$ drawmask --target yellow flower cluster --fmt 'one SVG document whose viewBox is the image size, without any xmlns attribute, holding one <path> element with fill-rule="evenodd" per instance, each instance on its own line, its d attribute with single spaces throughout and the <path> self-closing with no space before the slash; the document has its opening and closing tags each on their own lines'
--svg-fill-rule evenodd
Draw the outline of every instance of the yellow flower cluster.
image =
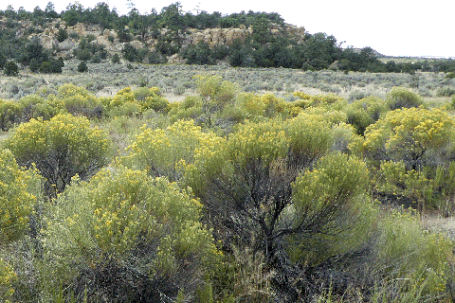
<svg viewBox="0 0 455 303">
<path fill-rule="evenodd" d="M 244 162 L 245 164 L 250 161 L 256 159 L 269 163 L 274 160 L 279 158 L 283 158 L 288 148 L 289 140 L 285 132 L 282 128 L 281 124 L 277 124 L 267 122 L 257 124 L 253 123 L 249 123 L 239 126 L 236 132 L 229 137 L 229 142 L 228 149 L 232 159 L 240 163 Z"/>
<path fill-rule="evenodd" d="M 195 126 L 193 120 L 185 121 L 181 120 L 173 124 L 164 130 L 160 129 L 153 130 L 144 126 L 141 130 L 141 133 L 136 136 L 134 142 L 127 148 L 129 155 L 126 160 L 141 169 L 145 169 L 151 174 L 157 176 L 165 175 L 173 178 L 180 174 L 179 169 L 183 168 L 182 163 L 186 165 L 192 163 L 196 154 L 201 154 L 203 150 L 208 151 L 208 147 L 216 143 L 217 137 L 210 133 L 203 133 L 200 126 Z"/>
<path fill-rule="evenodd" d="M 200 221 L 201 203 L 192 197 L 175 183 L 171 183 L 164 178 L 152 178 L 143 171 L 131 170 L 124 167 L 113 167 L 109 169 L 103 169 L 88 181 L 72 185 L 60 197 L 55 206 L 54 216 L 43 233 L 46 237 L 45 249 L 50 250 L 55 254 L 60 254 L 59 262 L 69 262 L 60 264 L 63 268 L 75 262 L 86 262 L 87 266 L 94 268 L 107 257 L 119 262 L 129 257 L 131 251 L 139 245 L 147 245 L 151 243 L 157 246 L 157 253 L 147 256 L 155 272 L 174 272 L 183 258 L 200 266 L 205 266 L 209 261 L 219 257 L 210 231 L 204 227 Z"/>
<path fill-rule="evenodd" d="M 142 112 L 149 109 L 153 109 L 156 111 L 163 111 L 168 106 L 169 102 L 160 95 L 160 89 L 156 87 L 148 88 L 140 88 L 133 91 L 130 86 L 119 91 L 106 105 L 108 109 L 111 109 L 121 107 L 128 107 L 132 105 L 132 104 L 137 105 L 138 109 Z"/>
<path fill-rule="evenodd" d="M 110 146 L 110 142 L 107 135 L 101 130 L 97 128 L 92 128 L 88 119 L 84 117 L 75 117 L 70 114 L 60 114 L 47 121 L 40 119 L 33 119 L 29 122 L 21 124 L 9 138 L 5 142 L 5 146 L 11 150 L 20 165 L 31 166 L 34 161 L 42 176 L 49 180 L 53 180 L 55 172 L 65 177 L 67 172 L 65 169 L 71 169 L 73 175 L 77 173 L 81 175 L 95 163 L 99 166 L 104 165 L 108 159 Z M 49 171 L 49 159 L 55 159 L 50 165 L 55 165 Z M 70 167 L 58 166 L 66 162 Z"/>
<path fill-rule="evenodd" d="M 302 92 L 294 92 L 294 96 L 300 98 L 294 102 L 298 106 L 303 108 L 318 107 L 327 107 L 337 105 L 338 108 L 344 107 L 347 105 L 346 101 L 341 97 L 333 94 L 323 95 L 309 95 Z"/>
<path fill-rule="evenodd" d="M 28 224 L 28 217 L 37 198 L 28 192 L 29 183 L 32 181 L 33 171 L 22 171 L 18 166 L 12 154 L 7 150 L 0 149 L 0 236 L 0 244 L 14 240 L 22 235 Z"/>
<path fill-rule="evenodd" d="M 368 128 L 365 133 L 365 140 L 354 142 L 350 146 L 352 150 L 362 151 L 367 154 L 373 155 L 379 152 L 384 152 L 394 160 L 398 161 L 405 158 L 408 155 L 413 154 L 417 157 L 421 158 L 430 151 L 435 151 L 442 150 L 453 142 L 455 120 L 445 112 L 438 109 L 410 108 L 388 112 L 386 116 Z"/>
</svg>

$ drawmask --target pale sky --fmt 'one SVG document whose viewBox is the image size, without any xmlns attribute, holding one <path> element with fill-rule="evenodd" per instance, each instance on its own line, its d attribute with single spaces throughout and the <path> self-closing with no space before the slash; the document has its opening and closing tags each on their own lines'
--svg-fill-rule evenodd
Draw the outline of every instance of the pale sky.
<svg viewBox="0 0 455 303">
<path fill-rule="evenodd" d="M 402 0 L 386 0 L 378 1 L 356 0 L 293 0 L 262 1 L 242 0 L 180 0 L 184 11 L 195 11 L 196 7 L 209 12 L 218 11 L 224 14 L 253 10 L 254 11 L 277 12 L 284 18 L 286 23 L 302 26 L 310 33 L 324 32 L 329 35 L 333 35 L 339 42 L 345 41 L 344 46 L 352 46 L 360 48 L 369 46 L 385 55 L 394 56 L 455 57 L 455 25 L 454 21 L 455 1 L 449 0 L 416 1 Z M 38 5 L 43 11 L 50 0 L 5 0 L 0 5 L 0 9 L 5 10 L 10 3 L 16 11 L 21 5 L 28 11 L 32 11 Z M 142 13 L 150 12 L 153 7 L 159 12 L 164 7 L 176 2 L 160 0 L 149 1 L 143 0 L 132 0 L 136 7 Z M 120 14 L 128 13 L 127 0 L 110 0 L 104 2 L 108 3 L 110 8 L 116 7 Z M 57 12 L 66 8 L 71 1 L 53 1 Z M 84 8 L 93 7 L 100 1 L 78 0 Z"/>
</svg>

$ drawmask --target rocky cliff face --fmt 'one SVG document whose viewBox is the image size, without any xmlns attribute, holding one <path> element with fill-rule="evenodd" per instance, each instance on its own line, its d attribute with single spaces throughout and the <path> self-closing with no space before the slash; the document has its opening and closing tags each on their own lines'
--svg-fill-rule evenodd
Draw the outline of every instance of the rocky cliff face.
<svg viewBox="0 0 455 303">
<path fill-rule="evenodd" d="M 120 53 L 125 43 L 120 42 L 116 31 L 105 29 L 98 25 L 79 23 L 73 26 L 66 26 L 65 22 L 59 19 L 46 23 L 45 27 L 38 27 L 42 32 L 38 34 L 32 34 L 28 36 L 28 39 L 38 38 L 40 42 L 45 49 L 54 51 L 57 56 L 70 57 L 73 55 L 73 50 L 77 48 L 79 44 L 79 39 L 71 38 L 71 36 L 84 37 L 91 35 L 96 38 L 90 43 L 96 43 L 105 46 L 105 49 L 111 54 Z M 210 28 L 202 30 L 191 28 L 186 31 L 182 36 L 184 46 L 196 44 L 202 41 L 212 47 L 222 45 L 230 46 L 236 39 L 243 40 L 253 33 L 252 28 L 241 27 L 239 28 Z M 302 41 L 306 30 L 302 27 L 298 27 L 291 25 L 286 25 L 283 27 L 276 25 L 272 25 L 271 30 L 272 35 L 280 35 L 283 30 L 300 41 Z M 135 39 L 129 43 L 136 49 L 148 48 L 149 50 L 153 50 L 158 41 L 147 35 L 144 42 Z M 20 28 L 16 34 L 18 36 L 23 35 L 34 24 L 30 21 L 19 21 Z M 58 42 L 57 37 L 59 28 L 65 28 L 70 37 L 62 42 Z M 6 23 L 6 17 L 0 20 L 0 30 Z M 162 29 L 162 34 L 166 34 L 166 29 Z M 175 59 L 169 58 L 175 61 Z"/>
<path fill-rule="evenodd" d="M 186 44 L 196 44 L 202 41 L 206 43 L 212 47 L 220 45 L 224 45 L 228 46 L 232 45 L 233 41 L 237 39 L 243 40 L 249 35 L 253 32 L 251 28 L 211 28 L 203 30 L 190 29 L 185 41 Z"/>
</svg>

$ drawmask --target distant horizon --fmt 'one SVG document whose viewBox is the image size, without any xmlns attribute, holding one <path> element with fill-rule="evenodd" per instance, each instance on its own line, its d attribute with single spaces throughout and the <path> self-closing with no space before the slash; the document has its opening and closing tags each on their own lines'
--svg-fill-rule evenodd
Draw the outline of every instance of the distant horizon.
<svg viewBox="0 0 455 303">
<path fill-rule="evenodd" d="M 444 0 L 433 0 L 431 6 L 415 5 L 389 0 L 383 0 L 380 5 L 370 6 L 359 0 L 347 0 L 343 2 L 335 0 L 329 0 L 317 2 L 302 2 L 298 4 L 290 0 L 281 0 L 279 6 L 271 2 L 258 4 L 255 0 L 234 0 L 227 2 L 196 0 L 181 0 L 182 11 L 197 14 L 197 10 L 211 13 L 218 11 L 224 15 L 228 14 L 252 11 L 259 12 L 276 12 L 289 24 L 304 28 L 310 34 L 321 32 L 334 36 L 338 43 L 343 43 L 343 47 L 351 46 L 357 48 L 370 47 L 386 57 L 406 57 L 436 59 L 455 59 L 455 42 L 451 41 L 452 31 L 452 13 L 455 9 L 455 3 L 448 3 Z M 142 14 L 149 13 L 154 7 L 159 13 L 162 8 L 177 2 L 169 0 L 156 0 L 153 4 L 122 0 L 98 1 L 105 2 L 111 10 L 115 8 L 120 15 L 127 15 L 131 3 Z M 30 12 L 37 6 L 44 10 L 48 2 L 53 2 L 56 12 L 61 13 L 71 2 L 66 3 L 46 0 L 19 0 L 13 3 L 4 3 L 0 6 L 3 11 L 11 4 L 15 11 L 21 7 Z M 97 5 L 93 1 L 81 0 L 77 1 L 85 8 L 93 8 Z"/>
</svg>

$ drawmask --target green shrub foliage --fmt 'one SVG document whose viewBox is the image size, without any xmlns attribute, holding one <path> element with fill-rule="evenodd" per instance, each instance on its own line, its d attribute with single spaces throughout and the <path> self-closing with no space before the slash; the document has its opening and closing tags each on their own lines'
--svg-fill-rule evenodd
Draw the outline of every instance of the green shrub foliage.
<svg viewBox="0 0 455 303">
<path fill-rule="evenodd" d="M 86 291 L 90 302 L 135 301 L 159 302 L 161 297 L 176 298 L 180 290 L 188 297 L 193 296 L 197 287 L 203 283 L 204 274 L 210 266 L 214 266 L 220 257 L 211 234 L 200 222 L 200 214 L 202 207 L 199 201 L 191 198 L 187 192 L 163 178 L 154 179 L 142 172 L 119 167 L 99 171 L 89 182 L 75 182 L 57 201 L 48 222 L 48 228 L 44 231 L 46 260 L 52 265 L 52 284 L 45 286 L 47 292 L 62 284 L 80 297 Z"/>
<path fill-rule="evenodd" d="M 62 192 L 73 176 L 78 175 L 82 178 L 86 178 L 90 176 L 109 161 L 110 144 L 106 134 L 99 129 L 90 127 L 88 119 L 81 117 L 75 117 L 69 114 L 60 114 L 47 121 L 33 119 L 29 122 L 21 124 L 9 138 L 4 142 L 4 146 L 11 150 L 21 166 L 32 167 L 34 164 L 49 185 L 48 192 L 51 196 L 56 192 Z"/>
<path fill-rule="evenodd" d="M 33 206 L 36 201 L 37 197 L 30 192 L 30 187 L 34 177 L 34 172 L 21 170 L 17 164 L 13 154 L 8 150 L 0 149 L 0 226 L 0 246 L 15 240 L 24 234 L 24 232 L 28 226 L 29 216 L 33 209 Z"/>
<path fill-rule="evenodd" d="M 212 223 L 226 246 L 236 243 L 242 247 L 249 247 L 264 253 L 266 259 L 276 272 L 275 286 L 293 296 L 297 296 L 297 288 L 280 285 L 280 279 L 294 279 L 286 264 L 292 261 L 284 245 L 290 235 L 314 240 L 319 239 L 329 247 L 337 242 L 323 236 L 326 228 L 335 234 L 349 228 L 345 218 L 352 217 L 350 221 L 359 233 L 364 236 L 368 229 L 363 230 L 358 226 L 367 227 L 367 214 L 373 209 L 365 191 L 367 187 L 368 173 L 365 165 L 357 159 L 341 155 L 329 156 L 318 165 L 313 172 L 299 177 L 303 169 L 310 167 L 329 151 L 332 140 L 330 124 L 317 116 L 303 115 L 282 124 L 277 122 L 249 123 L 241 126 L 226 139 L 210 140 L 197 149 L 194 162 L 186 167 L 186 181 L 200 198 L 212 218 Z M 299 257 L 301 263 L 316 265 L 316 259 Z M 330 254 L 330 249 L 321 244 L 317 248 L 326 254 L 326 259 Z M 361 243 L 362 236 L 358 235 L 357 240 L 352 240 L 352 248 Z M 302 246 L 298 245 L 288 247 L 293 251 Z M 323 254 L 319 253 L 319 261 L 324 260 Z M 353 212 L 357 214 L 359 220 L 354 220 Z M 333 249 L 334 254 L 342 251 Z M 305 252 L 312 251 L 308 246 Z M 363 206 L 365 211 L 358 212 Z M 343 245 L 339 241 L 338 248 Z"/>
<path fill-rule="evenodd" d="M 128 148 L 129 154 L 125 161 L 134 167 L 144 169 L 152 176 L 166 176 L 171 180 L 177 180 L 181 178 L 183 173 L 182 166 L 193 162 L 195 150 L 209 140 L 216 140 L 217 138 L 214 134 L 202 132 L 201 127 L 195 126 L 193 121 L 178 121 L 164 130 L 160 129 L 153 130 L 149 128 L 143 127 L 133 142 Z"/>
<path fill-rule="evenodd" d="M 371 223 L 375 210 L 368 196 L 368 171 L 365 164 L 356 158 L 337 153 L 325 157 L 318 161 L 312 170 L 298 177 L 293 185 L 293 198 L 296 211 L 293 223 L 295 230 L 301 229 L 307 231 L 301 234 L 297 233 L 291 237 L 292 244 L 289 249 L 293 258 L 296 262 L 304 264 L 321 262 L 334 255 L 355 250 L 364 243 L 371 235 L 372 227 Z M 310 236 L 308 230 L 313 230 Z"/>
<path fill-rule="evenodd" d="M 60 42 L 62 42 L 68 38 L 68 34 L 66 30 L 63 28 L 59 28 L 57 36 L 57 40 Z"/>
<path fill-rule="evenodd" d="M 6 131 L 16 123 L 19 123 L 21 120 L 21 108 L 18 103 L 13 101 L 5 100 L 0 99 L 0 126 L 3 131 Z"/>
<path fill-rule="evenodd" d="M 218 76 L 196 76 L 196 95 L 186 96 L 182 102 L 168 102 L 157 87 L 147 87 L 154 79 L 147 76 L 139 81 L 139 88 L 126 87 L 113 96 L 98 98 L 81 87 L 66 83 L 57 89 L 43 88 L 33 95 L 21 96 L 16 100 L 0 100 L 0 126 L 3 130 L 0 153 L 0 299 L 21 302 L 199 302 L 446 302 L 453 298 L 453 244 L 444 234 L 422 228 L 419 216 L 431 208 L 444 215 L 455 214 L 455 154 L 452 104 L 444 104 L 429 110 L 421 97 L 402 87 L 393 88 L 384 99 L 363 95 L 351 103 L 334 94 L 310 95 L 300 92 L 281 98 L 273 94 L 241 92 L 237 85 Z M 274 37 L 261 37 L 266 21 L 260 20 L 252 24 L 257 37 L 250 41 L 256 52 L 248 55 L 252 61 L 270 65 L 282 50 L 274 48 Z M 311 55 L 323 46 L 330 50 L 329 36 L 314 35 L 305 39 L 313 44 L 303 62 L 314 67 L 327 65 L 331 58 L 321 61 Z M 128 29 L 138 35 L 145 35 L 144 28 L 132 12 Z M 387 211 L 377 205 L 382 202 L 410 206 L 415 210 Z M 116 143 L 118 158 L 110 163 L 111 147 L 109 136 Z M 169 15 L 178 14 L 178 5 L 167 8 Z M 90 38 L 84 40 L 84 49 L 91 53 Z M 177 38 L 178 29 L 174 28 L 167 38 Z M 374 67 L 372 52 L 363 51 Z M 287 51 L 305 53 L 297 46 Z M 50 199 L 43 200 L 41 185 Z M 182 89 L 192 87 L 186 82 L 178 85 Z M 179 42 L 170 40 L 168 46 L 176 47 Z M 105 132 L 90 124 L 109 130 Z"/>
<path fill-rule="evenodd" d="M 19 73 L 19 69 L 16 63 L 12 61 L 9 61 L 5 63 L 4 70 L 5 75 L 10 76 L 17 76 Z"/>
<path fill-rule="evenodd" d="M 391 110 L 403 108 L 419 107 L 423 103 L 422 98 L 418 95 L 402 87 L 393 87 L 391 91 L 387 95 L 386 99 L 389 106 Z"/>
<path fill-rule="evenodd" d="M 452 256 L 451 249 L 453 243 L 441 234 L 433 234 L 421 229 L 417 218 L 408 214 L 401 214 L 396 212 L 384 219 L 379 227 L 381 232 L 379 237 L 375 254 L 375 269 L 388 280 L 401 279 L 405 277 L 407 286 L 411 289 L 419 289 L 421 296 L 437 296 L 445 291 L 447 283 L 450 278 L 446 275 L 448 270 L 447 265 Z"/>
<path fill-rule="evenodd" d="M 77 71 L 82 73 L 83 72 L 87 72 L 88 70 L 87 63 L 86 65 L 85 61 L 81 61 L 78 65 L 77 67 Z"/>
<path fill-rule="evenodd" d="M 359 141 L 352 144 L 353 149 L 363 151 L 370 159 L 378 161 L 385 160 L 404 161 L 409 169 L 414 169 L 421 170 L 426 165 L 431 165 L 436 166 L 441 157 L 450 157 L 453 149 L 453 140 L 454 120 L 444 111 L 437 109 L 428 110 L 423 108 L 410 108 L 390 112 L 383 118 L 366 129 L 364 141 Z"/>
<path fill-rule="evenodd" d="M 60 86 L 58 90 L 58 99 L 62 104 L 66 111 L 76 116 L 81 115 L 85 116 L 89 118 L 101 118 L 104 112 L 104 108 L 101 101 L 97 98 L 88 92 L 86 89 L 77 87 L 72 84 L 65 84 Z"/>
</svg>

